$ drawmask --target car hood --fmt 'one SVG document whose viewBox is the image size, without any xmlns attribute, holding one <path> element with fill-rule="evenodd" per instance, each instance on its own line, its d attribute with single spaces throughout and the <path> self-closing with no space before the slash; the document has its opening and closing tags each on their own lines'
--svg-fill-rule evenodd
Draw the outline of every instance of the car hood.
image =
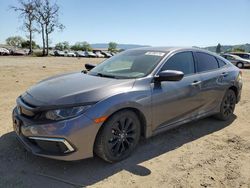
<svg viewBox="0 0 250 188">
<path fill-rule="evenodd" d="M 73 73 L 56 76 L 49 78 L 38 83 L 30 88 L 21 96 L 22 100 L 30 105 L 38 107 L 55 106 L 72 105 L 94 103 L 99 101 L 105 98 L 118 93 L 130 91 L 134 84 L 135 79 L 117 79 L 101 77 L 89 75 L 79 72 L 77 73 Z"/>
</svg>

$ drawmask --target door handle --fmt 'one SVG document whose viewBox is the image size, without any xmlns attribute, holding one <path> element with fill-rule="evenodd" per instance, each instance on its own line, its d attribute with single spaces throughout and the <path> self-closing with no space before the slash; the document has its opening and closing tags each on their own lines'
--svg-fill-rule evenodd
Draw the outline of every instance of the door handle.
<svg viewBox="0 0 250 188">
<path fill-rule="evenodd" d="M 193 81 L 193 83 L 191 83 L 191 86 L 197 86 L 201 84 L 201 81 Z"/>
<path fill-rule="evenodd" d="M 221 75 L 221 76 L 226 77 L 228 74 L 228 72 L 223 72 Z"/>
</svg>

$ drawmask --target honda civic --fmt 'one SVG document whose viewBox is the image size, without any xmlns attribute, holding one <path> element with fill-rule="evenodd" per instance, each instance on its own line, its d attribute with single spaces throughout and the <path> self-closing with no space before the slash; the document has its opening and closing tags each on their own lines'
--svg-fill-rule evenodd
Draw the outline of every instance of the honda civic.
<svg viewBox="0 0 250 188">
<path fill-rule="evenodd" d="M 17 104 L 13 111 L 13 126 L 17 136 L 26 149 L 39 156 L 68 161 L 84 159 L 96 155 L 108 162 L 115 162 L 125 159 L 135 150 L 141 137 L 148 138 L 162 132 L 176 127 L 182 124 L 205 117 L 212 116 L 220 120 L 226 121 L 233 115 L 236 103 L 240 101 L 242 86 L 242 75 L 240 70 L 224 58 L 204 50 L 194 48 L 149 47 L 127 50 L 112 57 L 97 65 L 85 64 L 87 70 L 55 76 L 44 80 L 33 86 L 17 98 Z"/>
</svg>

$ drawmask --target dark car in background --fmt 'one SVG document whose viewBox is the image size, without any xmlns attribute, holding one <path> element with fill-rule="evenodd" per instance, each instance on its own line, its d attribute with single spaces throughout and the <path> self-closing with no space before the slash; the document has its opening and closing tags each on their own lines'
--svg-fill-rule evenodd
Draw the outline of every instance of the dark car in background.
<svg viewBox="0 0 250 188">
<path fill-rule="evenodd" d="M 92 157 L 94 154 L 109 162 L 115 162 L 125 159 L 134 151 L 141 137 L 147 138 L 185 123 L 212 115 L 220 120 L 227 121 L 233 115 L 236 103 L 240 101 L 242 86 L 242 78 L 241 71 L 227 60 L 213 53 L 199 49 L 189 48 L 140 48 L 125 51 L 106 60 L 98 65 L 86 65 L 90 71 L 82 71 L 55 76 L 42 81 L 33 86 L 17 98 L 17 105 L 13 111 L 13 126 L 18 138 L 29 151 L 36 155 L 61 160 L 77 160 Z"/>
</svg>

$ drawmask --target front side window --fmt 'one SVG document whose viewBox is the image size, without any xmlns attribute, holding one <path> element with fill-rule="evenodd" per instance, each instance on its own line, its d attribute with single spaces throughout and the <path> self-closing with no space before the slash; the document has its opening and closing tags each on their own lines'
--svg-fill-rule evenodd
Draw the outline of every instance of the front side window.
<svg viewBox="0 0 250 188">
<path fill-rule="evenodd" d="M 201 52 L 196 52 L 197 60 L 197 71 L 200 72 L 207 71 L 215 69 L 219 68 L 218 67 L 218 63 L 215 57 L 211 55 Z"/>
<path fill-rule="evenodd" d="M 166 70 L 174 70 L 181 71 L 185 74 L 183 75 L 193 74 L 195 72 L 194 65 L 194 61 L 192 52 L 181 52 L 172 56 L 164 65 L 161 70 L 161 71 Z"/>
<path fill-rule="evenodd" d="M 231 56 L 227 56 L 227 59 L 230 60 L 234 60 L 235 58 Z"/>
<path fill-rule="evenodd" d="M 233 60 L 236 59 L 232 56 L 228 55 L 224 55 L 223 57 L 228 60 Z"/>
<path fill-rule="evenodd" d="M 147 50 L 129 50 L 117 55 L 110 58 L 106 60 L 102 63 L 98 65 L 87 74 L 98 76 L 100 76 L 118 78 L 138 78 L 143 77 L 147 75 L 153 71 L 153 70 L 168 52 L 153 51 Z"/>
</svg>

